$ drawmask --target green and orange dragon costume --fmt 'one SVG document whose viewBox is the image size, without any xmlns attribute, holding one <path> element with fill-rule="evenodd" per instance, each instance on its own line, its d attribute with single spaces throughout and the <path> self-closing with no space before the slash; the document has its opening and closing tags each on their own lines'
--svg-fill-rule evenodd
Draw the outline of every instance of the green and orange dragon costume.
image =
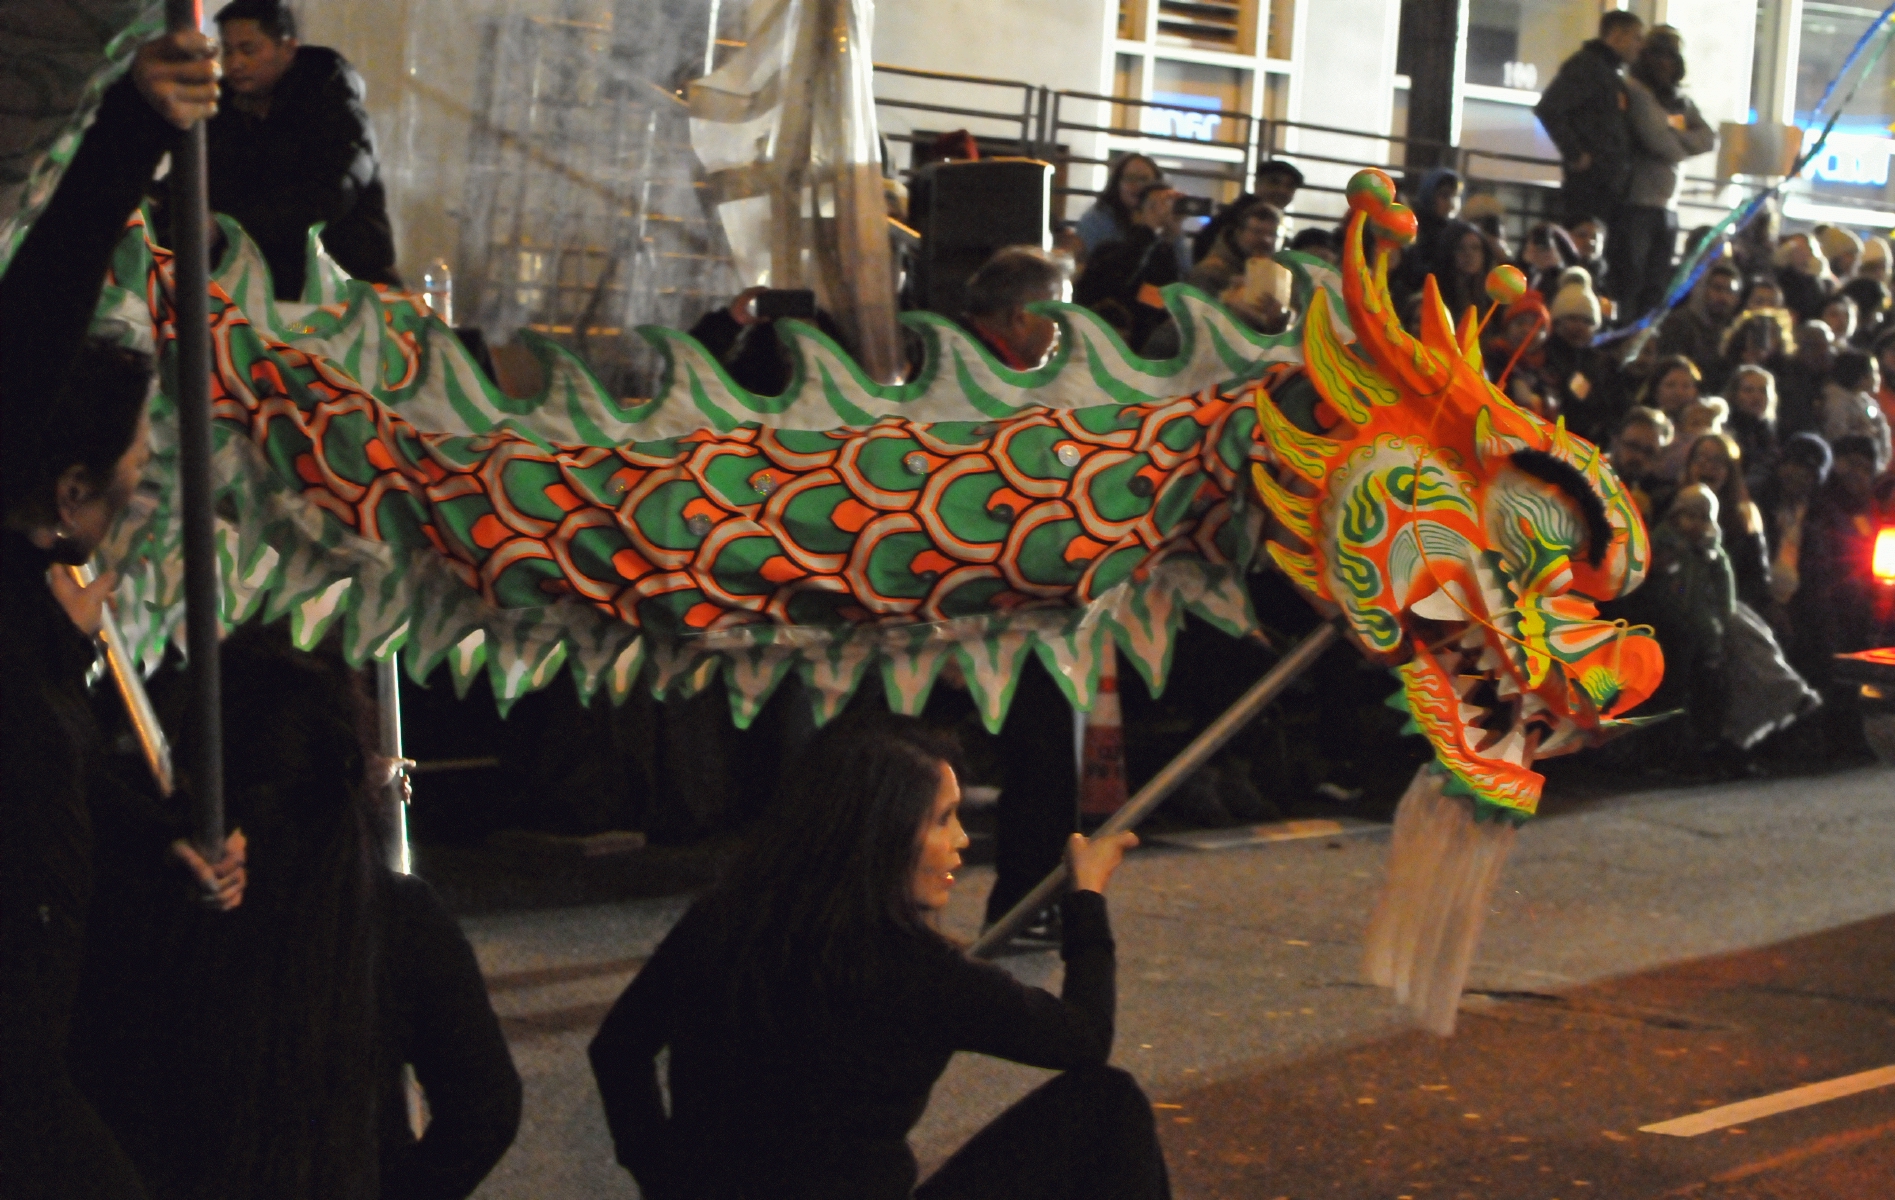
<svg viewBox="0 0 1895 1200">
<path fill-rule="evenodd" d="M 903 317 L 929 346 L 924 369 L 902 386 L 875 385 L 821 332 L 787 324 L 795 377 L 782 397 L 752 396 L 685 334 L 644 329 L 669 365 L 657 398 L 619 402 L 553 342 L 528 337 L 548 384 L 525 401 L 499 392 L 422 300 L 343 278 L 312 241 L 305 302 L 276 303 L 261 258 L 232 223 L 211 290 L 224 620 L 289 617 L 298 642 L 310 646 L 337 620 L 351 661 L 400 653 L 418 681 L 445 662 L 460 687 L 484 667 L 502 706 L 570 669 L 581 697 L 695 694 L 723 676 L 736 722 L 746 724 L 793 669 L 822 721 L 836 715 L 874 669 L 894 710 L 917 712 L 951 655 L 991 729 L 1001 725 L 1021 672 L 1036 657 L 1078 710 L 1091 707 L 1107 637 L 1158 691 L 1186 611 L 1237 637 L 1256 630 L 1243 575 L 1268 558 L 1401 680 L 1396 701 L 1434 748 L 1431 793 L 1507 832 L 1535 811 L 1543 781 L 1533 762 L 1609 737 L 1656 687 L 1663 665 L 1650 632 L 1598 619 L 1598 604 L 1637 586 L 1648 565 L 1648 539 L 1638 511 L 1597 448 L 1515 405 L 1485 379 L 1474 311 L 1455 324 L 1428 280 L 1418 336 L 1403 330 L 1390 303 L 1382 244 L 1412 239 L 1414 219 L 1374 169 L 1353 180 L 1342 268 L 1288 253 L 1301 320 L 1283 335 L 1257 335 L 1204 295 L 1176 286 L 1167 296 L 1184 348 L 1172 361 L 1144 361 L 1086 309 L 1046 304 L 1062 335 L 1045 367 L 1013 372 L 954 324 L 924 313 Z M 117 608 L 139 655 L 154 665 L 182 615 L 173 410 L 160 392 L 150 484 L 103 555 L 123 575 Z M 99 316 L 172 363 L 170 258 L 136 217 L 121 244 Z M 1371 954 L 1371 975 L 1404 991 L 1459 992 L 1466 956 L 1431 985 Z M 1491 886 L 1497 851 L 1478 864 Z"/>
</svg>

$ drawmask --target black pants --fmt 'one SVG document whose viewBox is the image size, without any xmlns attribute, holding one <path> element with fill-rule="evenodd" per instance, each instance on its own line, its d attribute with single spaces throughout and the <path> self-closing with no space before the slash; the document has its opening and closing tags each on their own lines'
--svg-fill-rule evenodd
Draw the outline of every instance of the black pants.
<svg viewBox="0 0 1895 1200">
<path fill-rule="evenodd" d="M 1676 213 L 1662 208 L 1626 206 L 1620 209 L 1610 231 L 1609 242 L 1611 292 L 1618 305 L 1618 318 L 1622 323 L 1634 320 L 1653 308 L 1661 301 L 1673 267 L 1677 225 Z"/>
<path fill-rule="evenodd" d="M 1059 688 L 1036 662 L 1023 669 L 1015 697 L 1001 731 L 1000 750 L 1004 780 L 996 817 L 995 850 L 996 879 L 987 903 L 987 920 L 997 920 L 1060 863 L 1068 837 L 1078 829 L 1077 771 L 1074 756 L 1072 709 Z"/>
<path fill-rule="evenodd" d="M 1122 1070 L 1104 1066 L 1065 1072 L 1030 1093 L 979 1132 L 915 1191 L 915 1200 L 982 1200 L 989 1197 L 1011 1200 L 1053 1200 L 1066 1197 L 1088 1200 L 1164 1200 L 1170 1196 L 1168 1176 L 1149 1101 L 1132 1076 Z"/>
</svg>

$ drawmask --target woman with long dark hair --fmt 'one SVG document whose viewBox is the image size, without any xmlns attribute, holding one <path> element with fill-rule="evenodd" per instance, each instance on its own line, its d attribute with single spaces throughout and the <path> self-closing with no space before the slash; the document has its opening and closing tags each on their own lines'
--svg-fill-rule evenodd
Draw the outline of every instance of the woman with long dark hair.
<svg viewBox="0 0 1895 1200">
<path fill-rule="evenodd" d="M 1134 836 L 1071 840 L 1074 889 L 1062 901 L 1065 982 L 1060 997 L 1023 985 L 995 966 L 971 961 L 933 928 L 933 914 L 947 904 L 963 846 L 952 745 L 912 719 L 887 717 L 833 725 L 818 735 L 791 774 L 778 812 L 723 881 L 680 920 L 608 1015 L 589 1051 L 619 1159 L 650 1198 L 803 1197 L 1161 1197 L 1170 1194 L 1148 1102 L 1128 1073 L 1107 1067 L 1114 1027 L 1114 953 L 1102 891 Z M 917 1190 L 917 1164 L 905 1138 L 925 1109 L 930 1090 L 958 1049 L 1064 1071 L 987 1126 Z M 654 1059 L 667 1049 L 668 1110 Z"/>
<path fill-rule="evenodd" d="M 328 1200 L 341 1197 L 465 1197 L 509 1147 L 520 1118 L 521 1087 L 470 946 L 427 884 L 386 866 L 387 794 L 371 776 L 386 773 L 386 762 L 369 751 L 374 721 L 358 677 L 323 657 L 294 651 L 282 629 L 250 627 L 231 635 L 221 650 L 228 816 L 248 832 L 255 875 L 241 910 L 213 922 L 147 880 L 123 879 L 125 918 L 102 931 L 81 1019 L 89 1088 L 157 1200 Z M 403 1067 L 411 1065 L 428 1104 L 430 1122 L 418 1140 L 409 1122 Z"/>
<path fill-rule="evenodd" d="M 1718 517 L 1724 550 L 1731 563 L 1739 599 L 1761 611 L 1769 605 L 1769 553 L 1761 510 L 1752 502 L 1741 465 L 1741 447 L 1731 435 L 1720 432 L 1700 435 L 1689 445 L 1678 485 L 1703 484 L 1718 498 Z"/>
<path fill-rule="evenodd" d="M 1778 448 L 1777 433 L 1777 395 L 1774 376 L 1763 366 L 1747 363 L 1735 367 L 1726 385 L 1731 409 L 1726 431 L 1735 439 L 1740 450 L 1738 461 L 1742 463 L 1747 485 L 1753 489 L 1760 487 L 1773 469 Z"/>
<path fill-rule="evenodd" d="M 4 530 L 0 537 L 0 926 L 0 1184 L 9 1198 L 141 1196 L 135 1170 L 71 1077 L 66 1051 L 92 907 L 97 842 L 116 840 L 147 862 L 163 862 L 165 843 L 183 832 L 157 802 L 112 778 L 85 688 L 101 608 L 114 582 L 109 574 L 82 590 L 64 567 L 88 562 L 130 499 L 149 455 L 147 404 L 154 378 L 150 356 L 88 333 L 113 248 L 178 130 L 216 110 L 215 45 L 193 32 L 169 35 L 140 49 L 125 76 L 104 93 L 95 118 L 54 194 L 0 278 L 0 440 Z M 186 846 L 183 855 L 220 905 L 241 899 L 241 837 L 214 872 Z"/>
<path fill-rule="evenodd" d="M 1189 269 L 1191 263 L 1189 243 L 1183 240 L 1177 219 L 1172 214 L 1172 205 L 1179 194 L 1170 188 L 1164 171 L 1151 156 L 1130 152 L 1115 160 L 1109 168 L 1106 184 L 1097 195 L 1095 202 L 1076 222 L 1075 229 L 1091 256 L 1102 244 L 1123 240 L 1143 225 L 1165 236 L 1177 247 L 1179 273 Z"/>
<path fill-rule="evenodd" d="M 1486 290 L 1486 280 L 1489 272 L 1503 260 L 1488 236 L 1474 225 L 1452 220 L 1445 227 L 1436 244 L 1436 259 L 1431 268 L 1442 298 L 1453 320 L 1459 321 L 1469 307 L 1483 314 L 1490 303 Z"/>
</svg>

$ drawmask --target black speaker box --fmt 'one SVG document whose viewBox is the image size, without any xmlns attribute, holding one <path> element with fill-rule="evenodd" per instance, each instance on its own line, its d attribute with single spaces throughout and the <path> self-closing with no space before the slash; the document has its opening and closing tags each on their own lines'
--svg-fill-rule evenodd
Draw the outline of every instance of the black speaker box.
<svg viewBox="0 0 1895 1200">
<path fill-rule="evenodd" d="M 1045 248 L 1049 240 L 1053 165 L 1032 159 L 934 162 L 918 169 L 910 181 L 909 223 L 922 235 L 915 291 L 925 309 L 959 318 L 968 279 L 994 252 L 1004 247 L 1024 244 Z"/>
</svg>

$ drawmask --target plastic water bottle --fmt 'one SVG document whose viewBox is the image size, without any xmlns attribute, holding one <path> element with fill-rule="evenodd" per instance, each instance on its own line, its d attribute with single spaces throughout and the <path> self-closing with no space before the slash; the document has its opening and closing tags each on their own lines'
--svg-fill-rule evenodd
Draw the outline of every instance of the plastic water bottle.
<svg viewBox="0 0 1895 1200">
<path fill-rule="evenodd" d="M 451 269 L 445 259 L 437 258 L 430 262 L 424 270 L 422 278 L 422 289 L 430 307 L 440 319 L 451 327 L 454 323 L 453 312 L 453 285 Z"/>
</svg>

